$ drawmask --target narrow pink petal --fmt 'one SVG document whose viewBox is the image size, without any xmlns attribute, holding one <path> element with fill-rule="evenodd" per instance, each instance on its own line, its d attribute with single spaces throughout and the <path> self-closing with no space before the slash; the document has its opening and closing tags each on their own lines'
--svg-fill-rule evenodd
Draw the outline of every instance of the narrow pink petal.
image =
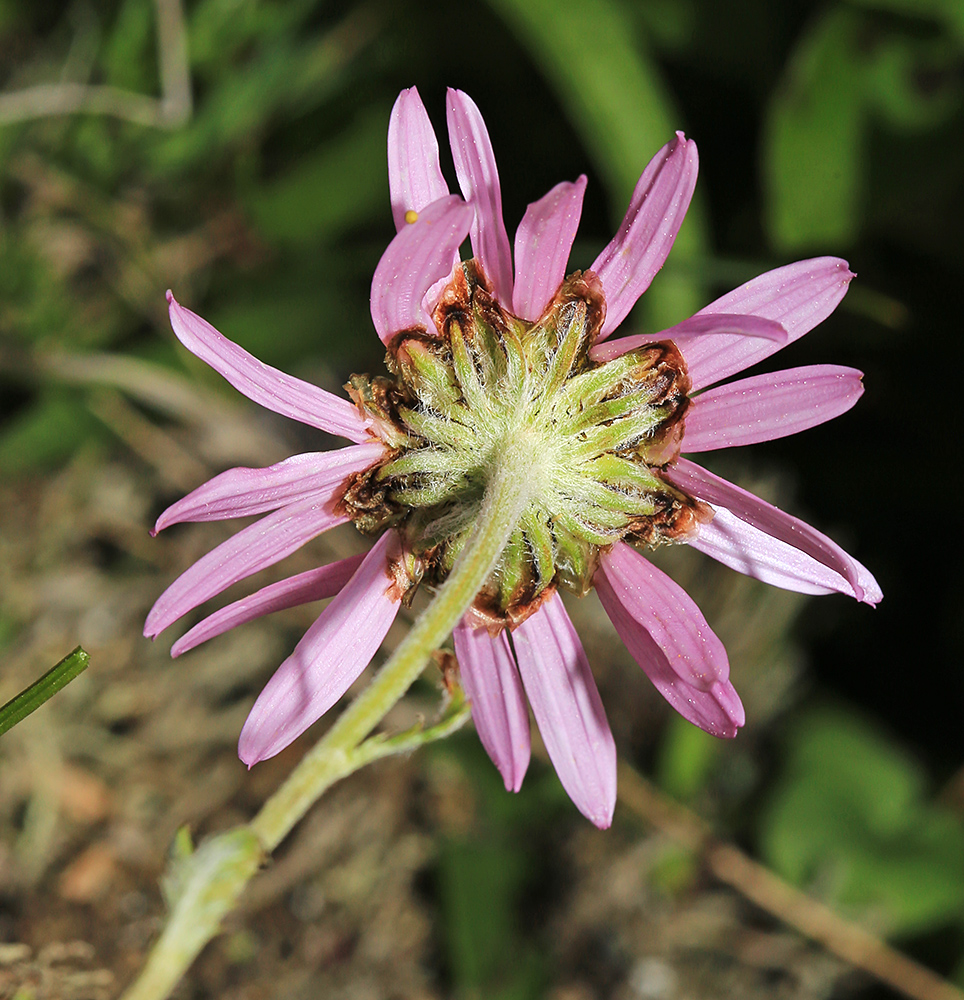
<svg viewBox="0 0 964 1000">
<path fill-rule="evenodd" d="M 263 363 L 221 334 L 202 318 L 179 304 L 169 289 L 167 294 L 171 324 L 176 336 L 186 348 L 224 377 L 236 389 L 261 406 L 305 424 L 359 443 L 371 440 L 367 429 L 368 423 L 352 403 Z"/>
<path fill-rule="evenodd" d="M 249 767 L 280 752 L 292 742 L 336 703 L 373 658 L 396 615 L 399 605 L 389 564 L 400 552 L 396 533 L 388 531 L 379 539 L 350 580 L 309 629 L 288 658 L 279 666 L 258 697 L 242 729 L 239 741 L 239 756 Z"/>
<path fill-rule="evenodd" d="M 594 345 L 590 352 L 592 359 L 598 362 L 605 362 L 644 345 L 668 340 L 686 343 L 697 337 L 715 336 L 738 337 L 762 337 L 783 347 L 788 341 L 788 335 L 785 329 L 777 322 L 759 317 L 735 314 L 702 315 L 698 314 L 667 329 L 649 334 L 637 334 Z"/>
<path fill-rule="evenodd" d="M 281 560 L 317 536 L 348 519 L 346 515 L 335 512 L 331 497 L 315 496 L 284 507 L 241 530 L 201 558 L 172 583 L 158 599 L 147 617 L 144 635 L 152 639 L 184 614 L 225 590 L 233 584 Z"/>
<path fill-rule="evenodd" d="M 667 658 L 646 632 L 627 615 L 614 600 L 606 609 L 613 624 L 628 650 L 657 690 L 672 708 L 685 719 L 711 735 L 722 738 L 734 738 L 745 722 L 745 713 L 738 694 L 729 680 L 717 682 L 706 691 L 687 685 L 671 667 Z"/>
<path fill-rule="evenodd" d="M 692 399 L 686 414 L 683 452 L 693 453 L 752 444 L 795 434 L 841 415 L 852 407 L 863 393 L 862 373 L 852 368 L 830 365 L 816 365 L 759 375 L 711 389 Z"/>
<path fill-rule="evenodd" d="M 262 588 L 253 594 L 230 604 L 202 620 L 174 643 L 171 649 L 171 656 L 176 657 L 210 639 L 238 626 L 275 612 L 335 596 L 355 573 L 362 561 L 364 555 L 357 555 L 302 573 Z"/>
<path fill-rule="evenodd" d="M 471 230 L 471 239 L 474 257 L 480 261 L 498 300 L 505 306 L 512 302 L 512 264 L 509 242 L 503 218 L 500 182 L 494 154 L 488 132 L 478 107 L 465 93 L 449 88 L 447 92 L 447 121 L 451 148 L 460 188 L 465 199 L 476 210 Z"/>
<path fill-rule="evenodd" d="M 390 243 L 374 272 L 371 293 L 371 314 L 375 328 L 381 340 L 386 343 L 398 332 L 419 327 L 435 330 L 422 305 L 424 295 L 433 284 L 451 273 L 455 256 L 470 227 L 475 212 L 456 195 L 448 195 L 430 204 L 420 213 L 417 221 L 404 227 Z"/>
<path fill-rule="evenodd" d="M 789 344 L 798 339 L 829 316 L 845 295 L 853 275 L 844 259 L 824 257 L 797 262 L 760 275 L 702 309 L 697 316 L 725 313 L 742 313 L 776 321 L 787 330 Z M 686 360 L 695 391 L 713 384 L 770 356 L 783 345 L 754 338 L 743 339 L 722 335 L 718 337 L 681 336 L 675 340 Z"/>
<path fill-rule="evenodd" d="M 671 668 L 686 684 L 704 691 L 729 677 L 729 663 L 723 644 L 711 629 L 696 604 L 680 586 L 653 565 L 631 546 L 618 541 L 610 551 L 601 553 L 596 585 L 599 590 L 599 577 L 604 578 L 607 595 L 611 593 L 625 612 L 648 634 L 665 655 Z M 611 609 L 604 598 L 607 613 Z"/>
<path fill-rule="evenodd" d="M 689 668 L 681 669 L 672 648 L 664 649 L 657 642 L 656 635 L 665 638 L 660 627 L 654 629 L 656 636 L 652 635 L 644 597 L 603 560 L 594 581 L 597 593 L 609 617 L 628 650 L 660 693 L 677 712 L 689 721 L 715 736 L 732 738 L 745 721 L 745 715 L 738 695 L 726 676 L 714 681 L 709 675 L 706 681 L 695 687 L 684 679 L 691 674 Z M 705 633 L 716 643 L 720 642 L 704 623 Z M 629 547 L 619 542 L 616 547 Z"/>
<path fill-rule="evenodd" d="M 557 593 L 513 632 L 513 643 L 523 684 L 548 753 L 563 786 L 578 809 L 600 829 L 611 825 L 616 795 L 616 752 L 615 745 L 585 652 Z"/>
<path fill-rule="evenodd" d="M 328 491 L 346 481 L 351 474 L 365 470 L 385 455 L 385 445 L 372 441 L 328 452 L 304 453 L 265 468 L 237 467 L 218 475 L 166 509 L 157 520 L 152 535 L 176 523 L 221 520 L 264 513 L 303 498 Z"/>
<path fill-rule="evenodd" d="M 475 629 L 464 620 L 453 630 L 454 642 L 463 688 L 471 703 L 472 717 L 481 742 L 502 776 L 507 790 L 517 792 L 520 788 L 530 760 L 530 735 L 528 711 L 518 671 L 505 630 L 492 637 L 485 629 Z"/>
<path fill-rule="evenodd" d="M 719 731 L 714 734 L 712 730 L 708 730 L 712 734 L 725 738 L 734 738 L 737 734 L 737 730 L 745 724 L 746 717 L 743 704 L 733 684 L 728 680 L 714 685 L 709 693 L 714 700 L 714 707 L 709 705 L 709 711 L 715 716 L 717 707 L 729 721 L 729 725 L 724 724 Z M 689 704 L 695 703 L 690 700 Z"/>
<path fill-rule="evenodd" d="M 582 174 L 575 183 L 563 182 L 557 185 L 538 201 L 529 205 L 516 232 L 514 246 L 515 266 L 515 281 L 512 298 L 512 312 L 520 317 L 534 321 L 540 317 L 564 279 L 571 249 L 579 224 L 587 178 Z"/>
<path fill-rule="evenodd" d="M 607 312 L 599 340 L 609 336 L 620 324 L 663 265 L 672 247 L 694 192 L 698 169 L 697 145 L 678 131 L 677 137 L 660 150 L 643 172 L 634 191 L 625 217 L 616 235 L 590 267 L 601 280 L 606 298 Z"/>
<path fill-rule="evenodd" d="M 768 584 L 796 592 L 808 594 L 824 594 L 836 592 L 855 597 L 855 590 L 844 577 L 792 545 L 779 540 L 743 521 L 724 507 L 716 507 L 712 522 L 700 526 L 697 536 L 686 541 L 693 547 L 731 568 Z M 854 560 L 864 601 L 873 606 L 882 599 L 882 591 L 867 567 Z"/>
<path fill-rule="evenodd" d="M 407 224 L 406 213 L 410 211 L 420 212 L 431 203 L 450 194 L 439 165 L 439 148 L 434 130 L 416 88 L 412 87 L 400 93 L 393 108 L 388 129 L 388 167 L 392 212 L 397 232 Z"/>
<path fill-rule="evenodd" d="M 858 600 L 864 601 L 866 597 L 860 578 L 858 564 L 846 552 L 817 530 L 748 492 L 711 473 L 687 459 L 679 458 L 675 464 L 666 468 L 663 473 L 669 481 L 689 494 L 714 505 L 725 507 L 740 519 L 781 541 L 799 549 L 847 580 Z"/>
</svg>

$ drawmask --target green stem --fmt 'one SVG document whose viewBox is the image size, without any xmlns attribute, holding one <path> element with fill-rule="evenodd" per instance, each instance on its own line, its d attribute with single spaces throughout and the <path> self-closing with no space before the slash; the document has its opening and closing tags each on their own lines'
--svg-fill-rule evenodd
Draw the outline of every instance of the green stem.
<svg viewBox="0 0 964 1000">
<path fill-rule="evenodd" d="M 418 677 L 433 651 L 445 640 L 492 572 L 530 500 L 539 477 L 533 473 L 534 450 L 522 434 L 509 443 L 495 457 L 476 525 L 444 584 L 374 680 L 348 708 L 319 743 L 305 757 L 249 824 L 220 834 L 174 863 L 173 872 L 166 877 L 171 913 L 160 939 L 155 943 L 142 974 L 124 995 L 123 1000 L 161 1000 L 168 996 L 205 944 L 218 934 L 222 919 L 233 909 L 242 890 L 256 872 L 266 852 L 273 850 L 321 795 L 338 780 L 377 758 L 453 732 L 467 715 L 464 706 L 449 719 L 422 736 L 407 733 L 389 740 L 368 736 Z"/>
<path fill-rule="evenodd" d="M 306 756 L 250 824 L 267 851 L 273 850 L 328 786 L 354 769 L 350 753 L 374 729 L 420 674 L 432 652 L 446 639 L 492 572 L 531 498 L 534 478 L 531 474 L 532 455 L 524 439 L 516 438 L 497 455 L 475 529 L 435 597 L 373 681 L 344 712 L 322 740 Z"/>
</svg>

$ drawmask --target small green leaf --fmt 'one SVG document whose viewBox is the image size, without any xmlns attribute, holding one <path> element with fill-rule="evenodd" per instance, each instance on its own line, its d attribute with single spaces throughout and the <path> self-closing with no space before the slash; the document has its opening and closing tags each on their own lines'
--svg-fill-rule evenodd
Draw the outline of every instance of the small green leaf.
<svg viewBox="0 0 964 1000">
<path fill-rule="evenodd" d="M 471 716 L 470 706 L 461 687 L 456 686 L 447 696 L 437 722 L 427 727 L 420 723 L 402 732 L 390 737 L 382 733 L 370 737 L 352 752 L 356 769 L 377 759 L 398 754 L 411 752 L 424 745 L 447 738 L 464 726 Z"/>
<path fill-rule="evenodd" d="M 129 995 L 141 997 L 166 997 L 205 944 L 220 931 L 221 920 L 236 907 L 238 897 L 264 860 L 264 850 L 256 835 L 246 825 L 223 832 L 202 843 L 197 849 L 186 855 L 182 853 L 184 845 L 176 845 L 171 863 L 163 878 L 164 894 L 170 910 L 168 921 L 160 937 L 153 947 L 142 975 Z"/>
<path fill-rule="evenodd" d="M 6 732 L 37 709 L 86 669 L 89 664 L 89 656 L 79 645 L 69 654 L 40 678 L 0 708 L 0 735 Z"/>
</svg>

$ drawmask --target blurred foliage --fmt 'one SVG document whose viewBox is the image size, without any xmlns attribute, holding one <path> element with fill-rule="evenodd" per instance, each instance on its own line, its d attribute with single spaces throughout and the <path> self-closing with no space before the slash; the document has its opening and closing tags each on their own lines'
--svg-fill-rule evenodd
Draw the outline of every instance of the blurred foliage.
<svg viewBox="0 0 964 1000">
<path fill-rule="evenodd" d="M 9 479 L 50 472 L 79 451 L 121 448 L 100 416 L 103 386 L 121 386 L 105 366 L 70 380 L 53 360 L 101 352 L 141 361 L 143 381 L 167 388 L 222 383 L 172 342 L 163 295 L 166 287 L 263 360 L 335 389 L 352 370 L 376 370 L 381 358 L 366 307 L 371 272 L 392 234 L 384 146 L 390 108 L 399 88 L 417 83 L 440 134 L 444 134 L 443 88 L 461 86 L 475 97 L 494 135 L 511 233 L 526 205 L 562 178 L 591 175 L 573 267 L 585 267 L 609 238 L 646 161 L 680 128 L 700 142 L 702 171 L 696 202 L 667 266 L 634 314 L 637 327 L 656 331 L 688 314 L 718 292 L 803 253 L 848 253 L 862 277 L 833 321 L 809 339 L 818 356 L 795 344 L 788 364 L 835 360 L 867 368 L 869 392 L 854 416 L 785 446 L 806 449 L 801 506 L 864 539 L 863 560 L 880 573 L 887 599 L 875 617 L 827 597 L 829 621 L 808 619 L 808 639 L 835 652 L 813 660 L 822 678 L 887 714 L 887 726 L 918 738 L 920 761 L 844 710 L 808 714 L 802 685 L 770 719 L 751 719 L 741 744 L 747 778 L 728 780 L 736 754 L 678 719 L 633 738 L 632 753 L 653 764 L 664 788 L 699 805 L 717 784 L 745 789 L 725 810 L 735 832 L 754 838 L 777 871 L 896 935 L 964 926 L 964 843 L 960 814 L 934 805 L 932 787 L 960 765 L 960 581 L 918 536 L 926 488 L 895 497 L 895 467 L 941 469 L 957 402 L 928 376 L 958 362 L 964 206 L 964 5 L 958 0 L 586 0 L 575 15 L 552 0 L 341 2 L 322 0 L 191 0 L 184 5 L 194 110 L 179 128 L 153 127 L 108 115 L 0 114 L 0 473 Z M 474 825 L 446 828 L 434 876 L 446 965 L 456 992 L 497 997 L 538 997 L 544 979 L 524 899 L 545 880 L 538 847 L 573 815 L 549 772 L 529 776 L 523 796 L 508 796 L 473 740 L 453 741 L 460 790 L 475 803 Z M 43 82 L 105 85 L 159 98 L 165 85 L 153 0 L 0 1 L 0 85 L 7 99 Z M 694 860 L 685 853 L 666 862 L 666 882 L 690 886 Z M 143 391 L 134 401 L 151 419 L 174 420 L 177 413 Z M 909 683 L 906 663 L 923 663 L 942 679 Z M 783 764 L 773 766 L 765 750 L 785 724 Z M 941 956 L 948 968 L 961 961 L 961 948 Z M 766 461 L 795 453 L 762 448 Z"/>
<path fill-rule="evenodd" d="M 708 785 L 719 762 L 721 743 L 702 730 L 688 723 L 680 717 L 671 717 L 662 740 L 657 765 L 657 776 L 661 787 L 671 795 L 683 802 L 692 801 Z"/>
<path fill-rule="evenodd" d="M 437 863 L 436 886 L 444 948 L 449 974 L 458 995 L 476 995 L 507 1000 L 525 1000 L 543 995 L 546 976 L 544 952 L 524 929 L 525 912 L 531 909 L 546 875 L 540 856 L 540 844 L 551 827 L 546 820 L 563 815 L 566 800 L 553 776 L 545 766 L 537 766 L 526 782 L 527 796 L 506 795 L 501 779 L 475 739 L 456 741 L 457 755 L 451 754 L 450 746 L 432 748 L 436 768 L 444 767 L 459 802 L 457 816 L 449 813 Z"/>
<path fill-rule="evenodd" d="M 875 124 L 895 133 L 924 134 L 945 126 L 960 114 L 964 90 L 960 70 L 964 57 L 964 36 L 938 30 L 939 20 L 960 26 L 960 3 L 926 4 L 911 0 L 896 2 L 885 4 L 866 3 L 908 15 L 930 13 L 935 21 L 926 28 L 916 22 L 889 23 L 870 12 L 841 5 L 828 8 L 803 34 L 783 75 L 769 109 L 764 151 L 769 198 L 767 217 L 769 236 L 776 247 L 791 250 L 850 246 L 857 236 L 867 210 L 865 177 L 879 165 L 866 163 L 868 133 Z"/>
<path fill-rule="evenodd" d="M 578 18 L 557 16 L 559 6 L 551 0 L 492 0 L 492 5 L 506 16 L 532 48 L 533 54 L 564 103 L 611 194 L 614 218 L 618 220 L 639 176 L 641 168 L 675 131 L 679 116 L 647 47 L 635 36 L 626 6 L 613 0 L 584 0 Z M 670 280 L 662 282 L 647 296 L 646 309 L 655 328 L 664 328 L 694 313 L 706 299 L 692 272 L 685 271 L 686 262 L 706 252 L 706 234 L 700 196 L 695 198 L 675 246 Z M 586 22 L 592 25 L 592 32 L 585 31 Z"/>
<path fill-rule="evenodd" d="M 797 719 L 787 736 L 786 760 L 762 819 L 761 844 L 767 863 L 794 883 L 806 886 L 846 912 L 853 912 L 886 933 L 907 935 L 951 922 L 964 923 L 964 826 L 951 812 L 930 802 L 928 781 L 919 763 L 890 740 L 880 729 L 843 710 L 815 710 Z"/>
</svg>

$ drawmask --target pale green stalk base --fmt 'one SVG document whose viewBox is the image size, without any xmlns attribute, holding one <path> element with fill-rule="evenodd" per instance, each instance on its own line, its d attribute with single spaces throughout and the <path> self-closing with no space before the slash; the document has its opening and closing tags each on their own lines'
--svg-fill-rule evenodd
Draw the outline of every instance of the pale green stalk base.
<svg viewBox="0 0 964 1000">
<path fill-rule="evenodd" d="M 167 925 L 153 948 L 142 974 L 121 1000 L 165 1000 L 206 943 L 218 934 L 222 919 L 234 908 L 237 899 L 264 859 L 332 784 L 373 760 L 449 734 L 467 719 L 468 707 L 459 703 L 436 728 L 389 739 L 377 737 L 365 740 L 421 673 L 433 651 L 445 640 L 491 574 L 541 479 L 532 465 L 540 460 L 525 432 L 510 435 L 496 454 L 475 529 L 431 603 L 374 679 L 301 762 L 250 823 L 220 835 L 176 859 L 165 886 L 171 912 Z"/>
</svg>

